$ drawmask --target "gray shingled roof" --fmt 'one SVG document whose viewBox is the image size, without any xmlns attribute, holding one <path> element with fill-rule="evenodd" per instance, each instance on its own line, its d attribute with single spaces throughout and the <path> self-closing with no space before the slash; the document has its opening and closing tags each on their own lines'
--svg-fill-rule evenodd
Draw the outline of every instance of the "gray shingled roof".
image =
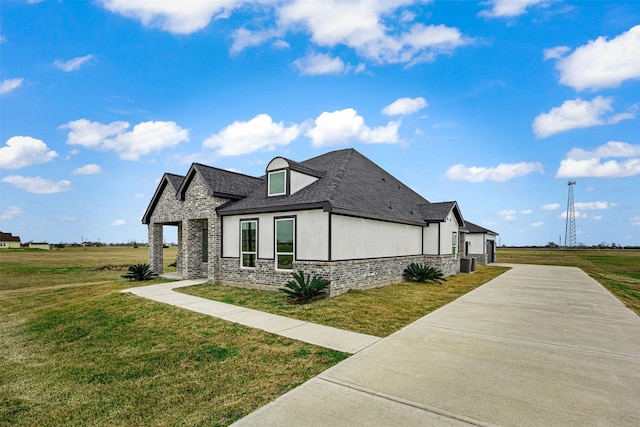
<svg viewBox="0 0 640 427">
<path fill-rule="evenodd" d="M 466 226 L 465 228 L 471 233 L 482 233 L 498 235 L 499 234 L 495 232 L 468 221 L 465 221 Z"/>
<path fill-rule="evenodd" d="M 440 222 L 444 221 L 451 211 L 452 209 L 456 208 L 454 212 L 458 218 L 459 222 L 463 222 L 462 221 L 461 215 L 457 209 L 457 202 L 453 201 L 446 202 L 441 202 L 426 204 L 420 206 L 420 212 L 423 219 L 427 222 Z"/>
<path fill-rule="evenodd" d="M 169 173 L 165 173 L 165 176 L 176 192 L 177 192 L 181 185 L 185 177 L 183 176 Z"/>
<path fill-rule="evenodd" d="M 261 183 L 261 179 L 242 174 L 221 169 L 197 163 L 193 163 L 187 175 L 179 190 L 179 197 L 182 198 L 185 190 L 196 171 L 200 174 L 206 185 L 210 196 L 216 196 L 234 199 L 239 199 L 247 196 Z"/>
<path fill-rule="evenodd" d="M 349 214 L 362 217 L 414 224 L 424 224 L 424 220 L 421 216 L 419 206 L 429 202 L 354 149 L 346 149 L 327 153 L 297 164 L 323 174 L 317 181 L 292 195 L 273 197 L 267 197 L 266 180 L 263 180 L 255 190 L 245 198 L 231 203 L 218 209 L 219 215 L 224 215 L 282 211 L 295 209 L 320 208 L 336 213 Z"/>
</svg>

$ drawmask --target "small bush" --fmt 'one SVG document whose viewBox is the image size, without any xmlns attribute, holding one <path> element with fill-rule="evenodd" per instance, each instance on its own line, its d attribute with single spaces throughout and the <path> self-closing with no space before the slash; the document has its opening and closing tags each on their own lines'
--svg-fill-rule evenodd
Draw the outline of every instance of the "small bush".
<svg viewBox="0 0 640 427">
<path fill-rule="evenodd" d="M 406 280 L 415 282 L 424 283 L 428 281 L 440 282 L 446 280 L 443 276 L 442 272 L 435 268 L 424 264 L 411 263 L 404 271 L 403 275 Z"/>
<path fill-rule="evenodd" d="M 128 273 L 127 273 L 121 277 L 134 281 L 143 281 L 150 280 L 158 276 L 158 273 L 155 273 L 148 264 L 136 264 L 128 267 Z"/>
<path fill-rule="evenodd" d="M 278 289 L 286 294 L 292 300 L 298 303 L 306 303 L 310 301 L 314 298 L 324 293 L 325 289 L 329 286 L 330 282 L 327 280 L 315 275 L 311 278 L 309 274 L 305 275 L 301 269 L 296 272 L 291 273 L 293 279 L 286 283 L 283 288 Z"/>
</svg>

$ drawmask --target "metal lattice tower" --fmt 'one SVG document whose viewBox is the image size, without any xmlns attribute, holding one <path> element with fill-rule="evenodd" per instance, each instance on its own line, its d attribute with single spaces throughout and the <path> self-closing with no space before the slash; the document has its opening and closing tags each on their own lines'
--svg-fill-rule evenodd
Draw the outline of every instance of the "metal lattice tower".
<svg viewBox="0 0 640 427">
<path fill-rule="evenodd" d="M 573 186 L 577 184 L 575 180 L 569 180 L 568 183 L 568 191 L 567 212 L 566 217 L 565 240 L 565 248 L 574 248 L 577 246 L 576 241 L 576 233 L 575 212 L 574 203 Z"/>
</svg>

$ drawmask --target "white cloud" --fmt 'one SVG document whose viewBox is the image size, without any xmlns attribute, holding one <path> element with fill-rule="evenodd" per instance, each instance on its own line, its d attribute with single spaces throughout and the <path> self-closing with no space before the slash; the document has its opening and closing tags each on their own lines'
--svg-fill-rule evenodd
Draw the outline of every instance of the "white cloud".
<svg viewBox="0 0 640 427">
<path fill-rule="evenodd" d="M 100 166 L 96 164 L 88 164 L 86 165 L 76 169 L 71 172 L 72 175 L 87 175 L 98 174 L 102 172 L 102 170 Z"/>
<path fill-rule="evenodd" d="M 589 217 L 588 214 L 575 210 L 575 218 L 579 219 L 580 218 L 587 218 Z M 567 215 L 567 211 L 563 212 L 558 216 L 559 218 L 566 219 Z"/>
<path fill-rule="evenodd" d="M 516 219 L 516 215 L 517 211 L 515 210 L 502 210 L 499 214 L 500 219 L 506 221 L 511 221 Z"/>
<path fill-rule="evenodd" d="M 525 210 L 521 210 L 520 213 L 523 214 L 527 215 L 532 214 L 533 211 L 531 209 L 527 209 Z"/>
<path fill-rule="evenodd" d="M 556 64 L 556 68 L 560 73 L 560 83 L 571 87 L 579 91 L 587 89 L 595 90 L 605 88 L 613 88 L 617 87 L 626 80 L 640 80 L 640 25 L 636 25 L 626 32 L 608 41 L 605 37 L 601 37 L 575 49 L 571 54 L 560 58 Z"/>
<path fill-rule="evenodd" d="M 566 46 L 557 46 L 557 47 L 546 49 L 543 52 L 543 57 L 545 60 L 550 59 L 558 59 L 562 57 L 569 51 L 570 51 L 570 48 Z"/>
<path fill-rule="evenodd" d="M 0 83 L 0 94 L 5 94 L 10 92 L 16 89 L 22 85 L 24 79 L 22 78 L 14 78 L 12 79 L 6 79 L 1 82 Z"/>
<path fill-rule="evenodd" d="M 14 218 L 23 214 L 25 212 L 20 207 L 12 206 L 11 206 L 4 210 L 0 216 L 0 220 L 10 220 Z"/>
<path fill-rule="evenodd" d="M 636 216 L 636 217 L 631 218 L 631 225 L 634 226 L 640 226 L 640 216 Z"/>
<path fill-rule="evenodd" d="M 50 161 L 57 157 L 57 153 L 49 149 L 45 143 L 41 140 L 26 136 L 15 136 L 8 139 L 5 146 L 0 149 L 0 168 L 11 169 L 17 169 L 35 164 L 45 163 Z"/>
<path fill-rule="evenodd" d="M 491 9 L 482 11 L 478 14 L 481 16 L 492 17 L 514 17 L 526 13 L 528 7 L 542 4 L 542 5 L 546 4 L 547 0 L 490 0 L 484 4 L 490 5 Z"/>
<path fill-rule="evenodd" d="M 530 224 L 532 225 L 530 226 L 535 227 L 540 227 L 544 225 L 544 222 L 534 222 Z"/>
<path fill-rule="evenodd" d="M 640 144 L 634 145 L 623 142 L 611 141 L 591 151 L 576 148 L 572 149 L 560 163 L 556 176 L 558 178 L 575 178 L 586 177 L 609 178 L 619 178 L 640 175 Z M 612 158 L 627 158 L 621 161 L 615 160 L 602 160 Z"/>
<path fill-rule="evenodd" d="M 165 0 L 159 1 L 137 0 L 100 0 L 101 4 L 109 11 L 140 21 L 144 26 L 158 28 L 176 34 L 188 34 L 199 31 L 207 26 L 212 19 L 227 18 L 233 9 L 247 2 L 240 0 L 205 0 L 177 1 Z"/>
<path fill-rule="evenodd" d="M 541 207 L 542 210 L 556 210 L 560 208 L 562 206 L 558 203 L 549 203 L 551 204 L 546 204 Z"/>
<path fill-rule="evenodd" d="M 232 36 L 233 42 L 230 50 L 233 54 L 239 52 L 249 47 L 258 46 L 262 44 L 266 41 L 280 36 L 282 34 L 277 30 L 255 31 L 249 30 L 243 27 L 232 32 Z M 290 47 L 285 41 L 286 46 L 284 46 L 280 43 L 274 42 L 273 46 L 277 48 Z M 280 42 L 284 42 L 281 39 Z"/>
<path fill-rule="evenodd" d="M 140 193 L 137 193 L 133 195 L 133 198 L 144 198 L 144 194 Z"/>
<path fill-rule="evenodd" d="M 125 220 L 119 219 L 112 222 L 111 225 L 112 226 L 116 227 L 121 226 L 125 224 Z"/>
<path fill-rule="evenodd" d="M 326 54 L 310 54 L 294 61 L 295 67 L 299 70 L 302 75 L 313 75 L 336 74 L 340 74 L 346 71 L 347 68 L 343 62 L 339 57 L 332 57 Z"/>
<path fill-rule="evenodd" d="M 586 101 L 579 98 L 575 100 L 567 100 L 559 107 L 552 108 L 548 113 L 542 113 L 535 118 L 532 127 L 537 138 L 543 138 L 572 129 L 589 127 L 597 125 L 610 124 L 614 124 L 622 120 L 634 118 L 634 114 L 630 113 L 622 113 L 603 117 L 608 113 L 612 112 L 612 106 L 613 98 L 599 96 L 590 101 Z"/>
<path fill-rule="evenodd" d="M 574 205 L 575 208 L 581 210 L 605 210 L 618 205 L 614 204 L 616 203 L 612 203 L 605 201 L 597 201 L 595 202 L 575 202 Z"/>
<path fill-rule="evenodd" d="M 544 173 L 544 168 L 540 162 L 521 162 L 513 164 L 500 164 L 496 167 L 468 167 L 462 164 L 458 164 L 451 167 L 445 172 L 445 177 L 451 180 L 474 182 L 482 182 L 486 180 L 501 182 L 509 180 L 518 177 L 524 176 L 534 172 Z"/>
<path fill-rule="evenodd" d="M 424 98 L 420 97 L 413 98 L 403 97 L 405 98 L 400 98 L 383 108 L 382 113 L 389 116 L 405 115 L 409 115 L 414 113 L 428 106 L 428 104 Z"/>
<path fill-rule="evenodd" d="M 273 151 L 279 146 L 287 145 L 298 137 L 300 133 L 300 129 L 298 125 L 293 125 L 286 127 L 283 122 L 273 122 L 272 118 L 266 114 L 260 114 L 250 120 L 245 122 L 237 121 L 227 126 L 216 134 L 212 135 L 203 142 L 204 147 L 216 149 L 216 154 L 222 156 L 232 156 L 252 153 L 261 150 Z"/>
<path fill-rule="evenodd" d="M 368 127 L 365 123 L 364 118 L 351 108 L 344 109 L 332 112 L 323 112 L 314 120 L 314 127 L 308 130 L 306 134 L 312 141 L 312 145 L 317 147 L 321 146 L 340 145 L 348 144 L 349 142 L 356 141 L 367 143 L 395 143 L 399 142 L 398 131 L 401 121 L 391 121 L 385 126 L 380 126 L 373 128 Z"/>
<path fill-rule="evenodd" d="M 602 220 L 603 217 L 600 215 L 596 215 L 591 218 L 598 221 Z"/>
<path fill-rule="evenodd" d="M 79 119 L 60 126 L 61 129 L 70 129 L 66 142 L 71 145 L 79 145 L 89 148 L 105 151 L 113 151 L 119 154 L 120 158 L 127 160 L 138 160 L 141 156 L 146 155 L 153 151 L 159 151 L 165 148 L 173 147 L 182 142 L 189 141 L 188 130 L 183 129 L 174 122 L 153 121 L 136 124 L 129 132 L 130 123 L 120 121 L 104 124 L 83 119 Z"/>
<path fill-rule="evenodd" d="M 30 193 L 41 194 L 52 194 L 71 190 L 71 182 L 67 180 L 63 180 L 55 182 L 39 177 L 25 177 L 18 175 L 12 175 L 3 178 L 2 182 L 11 184 L 18 188 L 26 191 Z"/>
<path fill-rule="evenodd" d="M 70 72 L 78 70 L 83 64 L 89 61 L 94 58 L 94 55 L 90 54 L 80 57 L 76 57 L 66 61 L 58 60 L 54 60 L 54 65 L 59 69 L 66 72 Z"/>
<path fill-rule="evenodd" d="M 310 33 L 312 42 L 320 46 L 331 47 L 342 45 L 352 48 L 360 55 L 377 62 L 390 63 L 431 60 L 438 54 L 450 54 L 458 47 L 473 42 L 462 35 L 458 29 L 441 25 L 430 25 L 414 24 L 407 32 L 389 19 L 383 21 L 383 17 L 388 17 L 401 6 L 412 4 L 414 0 L 390 0 L 384 1 L 358 0 L 350 1 L 328 0 L 322 1 L 294 0 L 285 4 L 278 9 L 278 25 L 283 30 L 306 30 Z M 406 19 L 400 18 L 399 23 L 406 24 Z"/>
<path fill-rule="evenodd" d="M 614 141 L 610 141 L 605 144 L 598 147 L 592 151 L 588 151 L 578 148 L 573 148 L 567 155 L 568 158 L 580 160 L 584 160 L 596 158 L 605 158 L 618 157 L 622 158 L 627 157 L 640 157 L 640 144 L 634 145 L 624 142 Z"/>
</svg>

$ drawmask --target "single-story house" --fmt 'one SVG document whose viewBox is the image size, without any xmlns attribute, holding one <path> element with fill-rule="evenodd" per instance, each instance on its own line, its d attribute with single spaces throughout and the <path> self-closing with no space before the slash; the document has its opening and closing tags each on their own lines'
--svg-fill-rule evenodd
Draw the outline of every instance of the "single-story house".
<svg viewBox="0 0 640 427">
<path fill-rule="evenodd" d="M 163 272 L 163 226 L 177 226 L 178 246 L 177 268 L 184 279 L 205 277 L 218 284 L 275 289 L 290 280 L 290 274 L 294 269 L 321 276 L 331 282 L 330 295 L 337 295 L 350 289 L 380 286 L 401 281 L 404 269 L 412 262 L 425 263 L 437 267 L 447 276 L 458 273 L 460 268 L 460 251 L 465 248 L 465 222 L 456 201 L 431 203 L 354 149 L 345 149 L 327 153 L 299 163 L 282 157 L 276 157 L 268 163 L 264 177 L 253 177 L 196 163 L 192 164 L 186 175 L 164 174 L 141 221 L 148 226 L 149 264 L 154 271 Z"/>
<path fill-rule="evenodd" d="M 10 249 L 15 248 L 19 249 L 21 246 L 21 241 L 19 236 L 13 236 L 12 233 L 6 233 L 0 231 L 0 249 Z"/>
<path fill-rule="evenodd" d="M 479 264 L 487 264 L 496 262 L 496 237 L 498 233 L 475 224 L 469 221 L 465 221 L 466 236 L 465 249 L 466 255 L 476 258 L 476 262 Z"/>
<path fill-rule="evenodd" d="M 31 249 L 50 250 L 50 246 L 48 243 L 44 242 L 30 242 L 27 246 Z"/>
</svg>

